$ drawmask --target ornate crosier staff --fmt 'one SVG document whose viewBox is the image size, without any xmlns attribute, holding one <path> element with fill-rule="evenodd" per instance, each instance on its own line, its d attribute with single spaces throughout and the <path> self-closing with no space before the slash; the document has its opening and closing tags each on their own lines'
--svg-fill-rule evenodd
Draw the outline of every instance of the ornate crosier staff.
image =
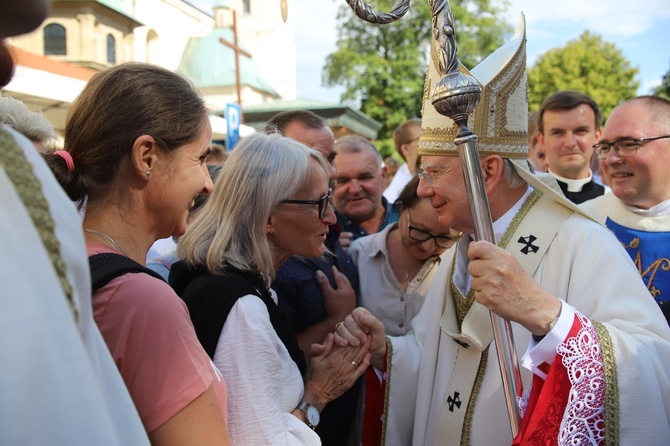
<svg viewBox="0 0 670 446">
<path fill-rule="evenodd" d="M 471 76 L 461 73 L 454 34 L 453 18 L 448 0 L 428 0 L 431 8 L 432 16 L 431 56 L 438 61 L 438 68 L 441 78 L 437 83 L 431 96 L 431 101 L 438 113 L 452 119 L 459 128 L 454 142 L 458 147 L 463 169 L 474 227 L 476 240 L 484 240 L 495 244 L 495 239 L 490 210 L 485 188 L 477 143 L 478 137 L 468 128 L 468 119 L 475 110 L 480 100 L 482 90 L 477 81 Z M 522 386 L 517 357 L 513 340 L 510 322 L 490 311 L 493 331 L 513 438 L 517 435 L 519 428 L 519 414 L 517 400 L 522 395 Z M 399 0 L 390 13 L 379 13 L 372 10 L 370 6 L 358 0 L 345 0 L 358 17 L 370 23 L 381 24 L 391 23 L 402 17 L 409 9 L 410 0 Z"/>
</svg>

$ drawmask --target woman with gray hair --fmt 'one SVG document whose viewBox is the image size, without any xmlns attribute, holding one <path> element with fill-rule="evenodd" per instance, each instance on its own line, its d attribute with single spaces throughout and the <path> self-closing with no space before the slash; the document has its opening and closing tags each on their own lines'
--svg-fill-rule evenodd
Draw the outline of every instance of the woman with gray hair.
<svg viewBox="0 0 670 446">
<path fill-rule="evenodd" d="M 173 286 L 187 304 L 199 339 L 228 383 L 228 419 L 231 442 L 238 445 L 320 445 L 320 439 L 313 430 L 325 405 L 349 388 L 369 365 L 368 342 L 345 350 L 334 346 L 332 334 L 328 335 L 321 346 L 315 348 L 308 365 L 288 322 L 278 308 L 276 294 L 269 286 L 279 266 L 292 255 L 314 258 L 324 254 L 328 227 L 336 221 L 330 202 L 328 166 L 320 154 L 298 142 L 280 135 L 259 133 L 248 137 L 233 151 L 224 167 L 211 198 L 178 243 L 178 252 L 181 262 L 173 266 L 170 278 Z"/>
</svg>

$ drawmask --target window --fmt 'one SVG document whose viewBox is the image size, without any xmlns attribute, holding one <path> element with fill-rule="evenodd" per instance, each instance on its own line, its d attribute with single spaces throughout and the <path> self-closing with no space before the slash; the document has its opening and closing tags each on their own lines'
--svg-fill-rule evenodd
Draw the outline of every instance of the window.
<svg viewBox="0 0 670 446">
<path fill-rule="evenodd" d="M 107 34 L 107 62 L 111 64 L 116 64 L 116 44 L 115 39 L 111 34 Z"/>
<path fill-rule="evenodd" d="M 66 29 L 60 24 L 53 23 L 48 25 L 44 29 L 44 55 L 66 55 Z"/>
<path fill-rule="evenodd" d="M 243 13 L 246 15 L 250 14 L 250 0 L 243 0 Z"/>
</svg>

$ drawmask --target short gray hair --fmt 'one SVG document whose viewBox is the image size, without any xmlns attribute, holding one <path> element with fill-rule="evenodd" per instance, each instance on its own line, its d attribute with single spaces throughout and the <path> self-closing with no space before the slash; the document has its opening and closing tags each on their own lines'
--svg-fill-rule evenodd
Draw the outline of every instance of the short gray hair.
<svg viewBox="0 0 670 446">
<path fill-rule="evenodd" d="M 11 97 L 0 97 L 0 121 L 27 137 L 31 141 L 47 145 L 54 142 L 58 137 L 53 126 L 41 113 L 30 111 L 24 103 Z"/>
<path fill-rule="evenodd" d="M 214 274 L 223 272 L 226 263 L 241 270 L 258 270 L 268 281 L 275 276 L 272 251 L 267 237 L 266 226 L 271 214 L 282 200 L 288 199 L 309 181 L 311 171 L 310 160 L 314 159 L 323 170 L 326 179 L 329 175 L 327 163 L 318 152 L 290 138 L 284 137 L 277 133 L 267 134 L 259 132 L 247 137 L 232 151 L 215 184 L 212 196 L 181 238 L 178 245 L 178 256 L 190 265 L 204 265 Z"/>
<path fill-rule="evenodd" d="M 377 165 L 381 168 L 383 162 L 381 155 L 375 145 L 367 139 L 357 136 L 349 135 L 343 137 L 336 141 L 335 148 L 336 153 L 360 153 L 367 150 L 375 156 Z"/>
<path fill-rule="evenodd" d="M 503 157 L 503 171 L 501 177 L 501 181 L 505 183 L 508 187 L 512 189 L 516 189 L 528 183 L 517 172 L 511 160 Z M 531 166 L 529 160 L 524 161 L 528 163 L 527 170 L 533 172 L 532 166 Z M 480 156 L 480 160 L 482 163 L 487 156 Z"/>
<path fill-rule="evenodd" d="M 507 184 L 511 189 L 516 189 L 528 183 L 517 173 L 517 172 L 511 160 L 504 158 L 503 171 L 501 178 L 501 180 Z M 528 170 L 531 172 L 533 171 L 529 162 Z"/>
</svg>

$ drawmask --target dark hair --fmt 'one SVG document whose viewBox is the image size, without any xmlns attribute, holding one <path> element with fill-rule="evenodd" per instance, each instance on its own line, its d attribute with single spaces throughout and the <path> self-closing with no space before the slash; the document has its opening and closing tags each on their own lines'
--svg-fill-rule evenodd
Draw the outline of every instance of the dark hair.
<svg viewBox="0 0 670 446">
<path fill-rule="evenodd" d="M 544 134 L 543 116 L 546 111 L 563 110 L 571 110 L 582 104 L 586 104 L 593 110 L 595 119 L 595 128 L 596 132 L 602 125 L 602 115 L 598 105 L 592 98 L 587 95 L 577 91 L 571 90 L 564 90 L 551 95 L 543 101 L 538 112 L 537 124 L 539 133 Z"/>
<path fill-rule="evenodd" d="M 269 133 L 276 132 L 284 135 L 285 128 L 292 122 L 298 122 L 305 127 L 312 129 L 320 129 L 327 126 L 326 121 L 318 115 L 311 111 L 307 110 L 288 110 L 276 114 L 267 122 L 264 130 Z"/>
<path fill-rule="evenodd" d="M 186 78 L 169 70 L 147 63 L 126 63 L 107 69 L 94 75 L 73 104 L 67 118 L 64 139 L 64 149 L 72 156 L 75 168 L 73 172 L 68 172 L 65 161 L 58 155 L 44 155 L 57 178 L 72 200 L 80 202 L 89 194 L 106 194 L 119 175 L 121 164 L 131 153 L 134 142 L 142 135 L 149 135 L 154 138 L 161 149 L 169 152 L 197 139 L 207 121 L 208 112 L 202 99 Z"/>
<path fill-rule="evenodd" d="M 0 40 L 0 87 L 4 87 L 11 81 L 14 71 L 14 63 L 13 58 L 8 45 L 4 40 Z"/>
<path fill-rule="evenodd" d="M 405 210 L 414 208 L 419 202 L 420 198 L 417 194 L 417 190 L 420 179 L 418 175 L 414 175 L 412 178 L 403 189 L 396 200 L 393 204 L 394 209 L 399 213 L 403 212 Z"/>
<path fill-rule="evenodd" d="M 405 156 L 402 152 L 401 146 L 408 143 L 415 137 L 413 132 L 410 130 L 414 127 L 418 127 L 420 130 L 421 124 L 421 119 L 417 118 L 411 118 L 401 123 L 394 131 L 392 135 L 396 152 L 406 161 Z"/>
<path fill-rule="evenodd" d="M 381 170 L 383 161 L 379 152 L 375 145 L 369 140 L 359 136 L 353 135 L 347 135 L 337 140 L 335 144 L 335 151 L 338 153 L 361 153 L 367 151 L 371 153 L 376 158 L 377 164 Z"/>
</svg>

